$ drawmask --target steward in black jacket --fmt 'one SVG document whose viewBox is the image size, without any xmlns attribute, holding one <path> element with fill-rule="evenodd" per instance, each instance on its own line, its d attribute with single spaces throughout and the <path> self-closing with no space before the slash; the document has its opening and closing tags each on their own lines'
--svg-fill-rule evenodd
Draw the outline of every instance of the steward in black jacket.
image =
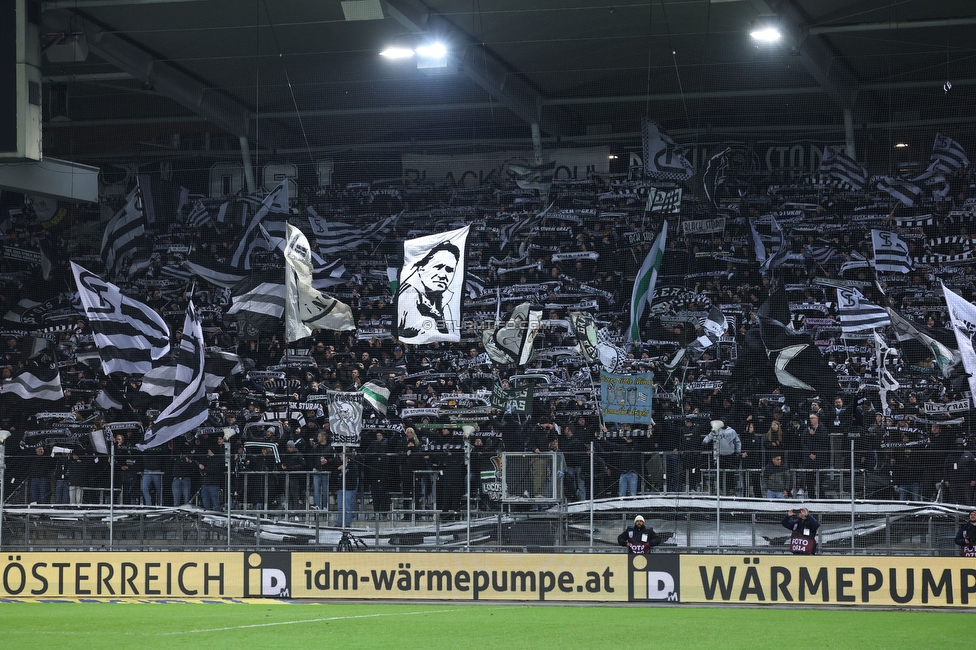
<svg viewBox="0 0 976 650">
<path fill-rule="evenodd" d="M 649 554 L 651 548 L 662 543 L 662 538 L 655 533 L 653 528 L 645 527 L 644 517 L 638 514 L 635 518 L 633 526 L 629 527 L 619 535 L 617 541 L 619 545 L 627 547 L 630 553 L 639 554 Z"/>
</svg>

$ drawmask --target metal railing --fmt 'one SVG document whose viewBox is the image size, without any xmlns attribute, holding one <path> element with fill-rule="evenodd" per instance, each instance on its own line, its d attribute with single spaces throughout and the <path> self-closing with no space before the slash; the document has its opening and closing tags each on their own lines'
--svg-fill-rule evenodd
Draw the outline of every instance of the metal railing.
<svg viewBox="0 0 976 650">
<path fill-rule="evenodd" d="M 900 474 L 857 466 L 785 469 L 787 495 L 766 499 L 764 470 L 707 453 L 641 452 L 639 463 L 621 453 L 582 454 L 567 461 L 563 454 L 503 454 L 497 472 L 474 466 L 470 474 L 471 493 L 466 493 L 464 468 L 409 470 L 395 466 L 384 486 L 365 479 L 350 487 L 346 522 L 342 521 L 336 476 L 321 472 L 232 472 L 229 511 L 226 487 L 221 486 L 220 510 L 203 511 L 198 493 L 189 505 L 176 508 L 119 504 L 120 490 L 96 486 L 85 488 L 86 505 L 25 504 L 25 490 L 14 489 L 2 512 L 0 542 L 5 550 L 115 548 L 133 549 L 335 547 L 345 527 L 377 549 L 451 548 L 615 550 L 616 536 L 638 512 L 666 539 L 665 546 L 692 551 L 780 552 L 789 532 L 779 524 L 786 511 L 806 504 L 822 524 L 818 538 L 825 553 L 954 554 L 953 536 L 969 505 L 944 503 L 948 485 L 928 479 L 941 475 L 932 462 L 921 463 L 905 487 L 892 482 Z M 633 467 L 640 467 L 636 496 L 619 497 L 620 477 Z M 375 489 L 385 490 L 390 507 L 378 511 Z M 450 508 L 441 503 L 444 490 L 454 491 Z"/>
</svg>

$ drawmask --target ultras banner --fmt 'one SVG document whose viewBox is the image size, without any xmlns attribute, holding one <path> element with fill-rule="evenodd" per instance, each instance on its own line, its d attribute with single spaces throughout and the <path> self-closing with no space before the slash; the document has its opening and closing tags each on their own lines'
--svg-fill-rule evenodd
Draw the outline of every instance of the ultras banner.
<svg viewBox="0 0 976 650">
<path fill-rule="evenodd" d="M 400 273 L 396 301 L 396 313 L 395 334 L 403 343 L 422 344 L 440 341 L 460 342 L 459 332 L 461 296 L 464 285 L 465 249 L 469 226 L 452 231 L 412 239 L 404 241 L 404 260 Z"/>
</svg>

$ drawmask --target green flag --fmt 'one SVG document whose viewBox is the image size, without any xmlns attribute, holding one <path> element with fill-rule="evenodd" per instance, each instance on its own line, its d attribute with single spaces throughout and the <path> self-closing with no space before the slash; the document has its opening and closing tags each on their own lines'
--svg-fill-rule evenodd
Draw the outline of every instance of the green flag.
<svg viewBox="0 0 976 650">
<path fill-rule="evenodd" d="M 627 341 L 631 342 L 640 341 L 639 321 L 645 306 L 650 306 L 658 274 L 663 262 L 668 228 L 668 224 L 666 220 L 661 231 L 644 261 L 637 275 L 632 293 L 630 326 L 628 330 Z"/>
</svg>

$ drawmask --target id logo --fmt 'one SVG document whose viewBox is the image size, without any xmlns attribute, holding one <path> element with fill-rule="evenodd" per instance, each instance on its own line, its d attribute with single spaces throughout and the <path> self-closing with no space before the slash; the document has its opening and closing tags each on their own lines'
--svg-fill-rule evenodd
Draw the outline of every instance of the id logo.
<svg viewBox="0 0 976 650">
<path fill-rule="evenodd" d="M 629 601 L 651 601 L 680 602 L 678 589 L 680 573 L 679 556 L 674 554 L 649 555 L 631 554 L 629 558 Z"/>
<path fill-rule="evenodd" d="M 290 597 L 290 583 L 291 561 L 290 553 L 276 552 L 246 553 L 244 572 L 244 597 L 265 597 L 286 598 Z"/>
</svg>

